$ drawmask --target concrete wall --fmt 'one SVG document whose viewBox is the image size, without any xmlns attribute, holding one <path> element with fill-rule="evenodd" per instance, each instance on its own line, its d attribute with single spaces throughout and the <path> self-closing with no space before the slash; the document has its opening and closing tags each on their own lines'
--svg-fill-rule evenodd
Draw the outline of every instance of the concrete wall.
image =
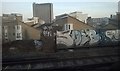
<svg viewBox="0 0 120 71">
<path fill-rule="evenodd" d="M 23 40 L 25 40 L 36 39 L 36 40 L 40 39 L 40 35 L 41 31 L 34 28 L 26 25 L 27 24 L 21 23 L 20 23 L 22 26 L 23 32 L 22 30 L 23 34 Z"/>
</svg>

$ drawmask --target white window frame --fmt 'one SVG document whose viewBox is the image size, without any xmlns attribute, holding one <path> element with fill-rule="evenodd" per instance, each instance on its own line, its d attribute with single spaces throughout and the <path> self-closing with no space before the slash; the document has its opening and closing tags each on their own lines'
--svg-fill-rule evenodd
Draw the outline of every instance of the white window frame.
<svg viewBox="0 0 120 71">
<path fill-rule="evenodd" d="M 65 24 L 64 26 L 64 30 L 73 30 L 73 24 Z"/>
<path fill-rule="evenodd" d="M 16 40 L 22 40 L 22 26 L 20 25 L 15 25 L 15 36 Z"/>
</svg>

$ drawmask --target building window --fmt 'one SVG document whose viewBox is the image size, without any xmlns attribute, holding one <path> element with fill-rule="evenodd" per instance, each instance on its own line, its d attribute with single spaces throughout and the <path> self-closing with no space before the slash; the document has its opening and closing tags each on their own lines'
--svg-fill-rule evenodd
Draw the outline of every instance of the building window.
<svg viewBox="0 0 120 71">
<path fill-rule="evenodd" d="M 68 29 L 69 31 L 70 27 L 67 23 L 66 28 L 67 31 Z"/>
<path fill-rule="evenodd" d="M 65 24 L 65 30 L 73 30 L 73 24 Z"/>
<path fill-rule="evenodd" d="M 17 38 L 21 38 L 21 34 L 19 33 L 17 33 Z"/>
<path fill-rule="evenodd" d="M 16 25 L 15 28 L 16 30 L 20 30 L 21 29 L 21 25 Z M 13 28 L 14 28 L 14 27 L 13 26 Z"/>
<path fill-rule="evenodd" d="M 22 29 L 21 25 L 15 25 L 15 32 L 16 40 L 22 40 Z M 13 35 L 14 35 L 14 34 L 13 33 Z"/>
<path fill-rule="evenodd" d="M 68 29 L 70 29 L 70 23 L 68 26 Z"/>
<path fill-rule="evenodd" d="M 20 28 L 20 26 L 18 24 L 17 27 L 18 31 Z"/>
<path fill-rule="evenodd" d="M 8 27 L 9 26 L 7 26 L 2 27 L 4 28 L 5 31 Z"/>
<path fill-rule="evenodd" d="M 5 37 L 8 37 L 7 33 L 5 33 Z"/>
<path fill-rule="evenodd" d="M 8 26 L 4 26 L 4 35 L 5 39 L 8 39 Z"/>
</svg>

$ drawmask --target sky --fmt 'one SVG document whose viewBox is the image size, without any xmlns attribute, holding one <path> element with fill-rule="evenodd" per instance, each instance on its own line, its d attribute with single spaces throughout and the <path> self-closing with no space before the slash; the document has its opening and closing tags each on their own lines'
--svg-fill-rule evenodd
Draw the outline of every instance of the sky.
<svg viewBox="0 0 120 71">
<path fill-rule="evenodd" d="M 84 14 L 88 14 L 88 16 L 95 17 L 108 17 L 112 14 L 116 14 L 116 13 L 118 10 L 118 1 L 120 0 L 99 0 L 101 1 L 95 0 L 2 0 L 2 2 L 0 2 L 0 8 L 1 10 L 0 15 L 4 14 L 2 13 L 6 14 L 15 13 L 19 13 L 23 15 L 24 20 L 28 19 L 26 18 L 31 18 L 33 16 L 33 12 L 32 9 L 33 11 L 32 4 L 33 2 L 38 3 L 53 3 L 53 8 L 54 16 L 66 13 L 68 13 L 76 11 L 83 12 Z"/>
</svg>

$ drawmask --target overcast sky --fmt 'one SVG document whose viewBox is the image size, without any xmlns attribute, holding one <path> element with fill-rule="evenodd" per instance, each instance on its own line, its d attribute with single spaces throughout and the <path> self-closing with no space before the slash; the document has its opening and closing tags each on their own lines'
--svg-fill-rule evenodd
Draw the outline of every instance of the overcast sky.
<svg viewBox="0 0 120 71">
<path fill-rule="evenodd" d="M 12 13 L 19 13 L 23 15 L 25 21 L 27 17 L 28 18 L 29 18 L 33 16 L 32 5 L 33 2 L 40 3 L 53 3 L 54 16 L 59 15 L 64 13 L 68 13 L 76 11 L 79 11 L 89 15 L 89 16 L 96 17 L 108 17 L 112 14 L 115 14 L 118 10 L 118 1 L 120 0 L 99 0 L 101 1 L 97 0 L 2 0 L 2 2 L 0 2 L 0 8 L 2 12 L 0 14 L 5 13 L 9 14 Z"/>
</svg>

